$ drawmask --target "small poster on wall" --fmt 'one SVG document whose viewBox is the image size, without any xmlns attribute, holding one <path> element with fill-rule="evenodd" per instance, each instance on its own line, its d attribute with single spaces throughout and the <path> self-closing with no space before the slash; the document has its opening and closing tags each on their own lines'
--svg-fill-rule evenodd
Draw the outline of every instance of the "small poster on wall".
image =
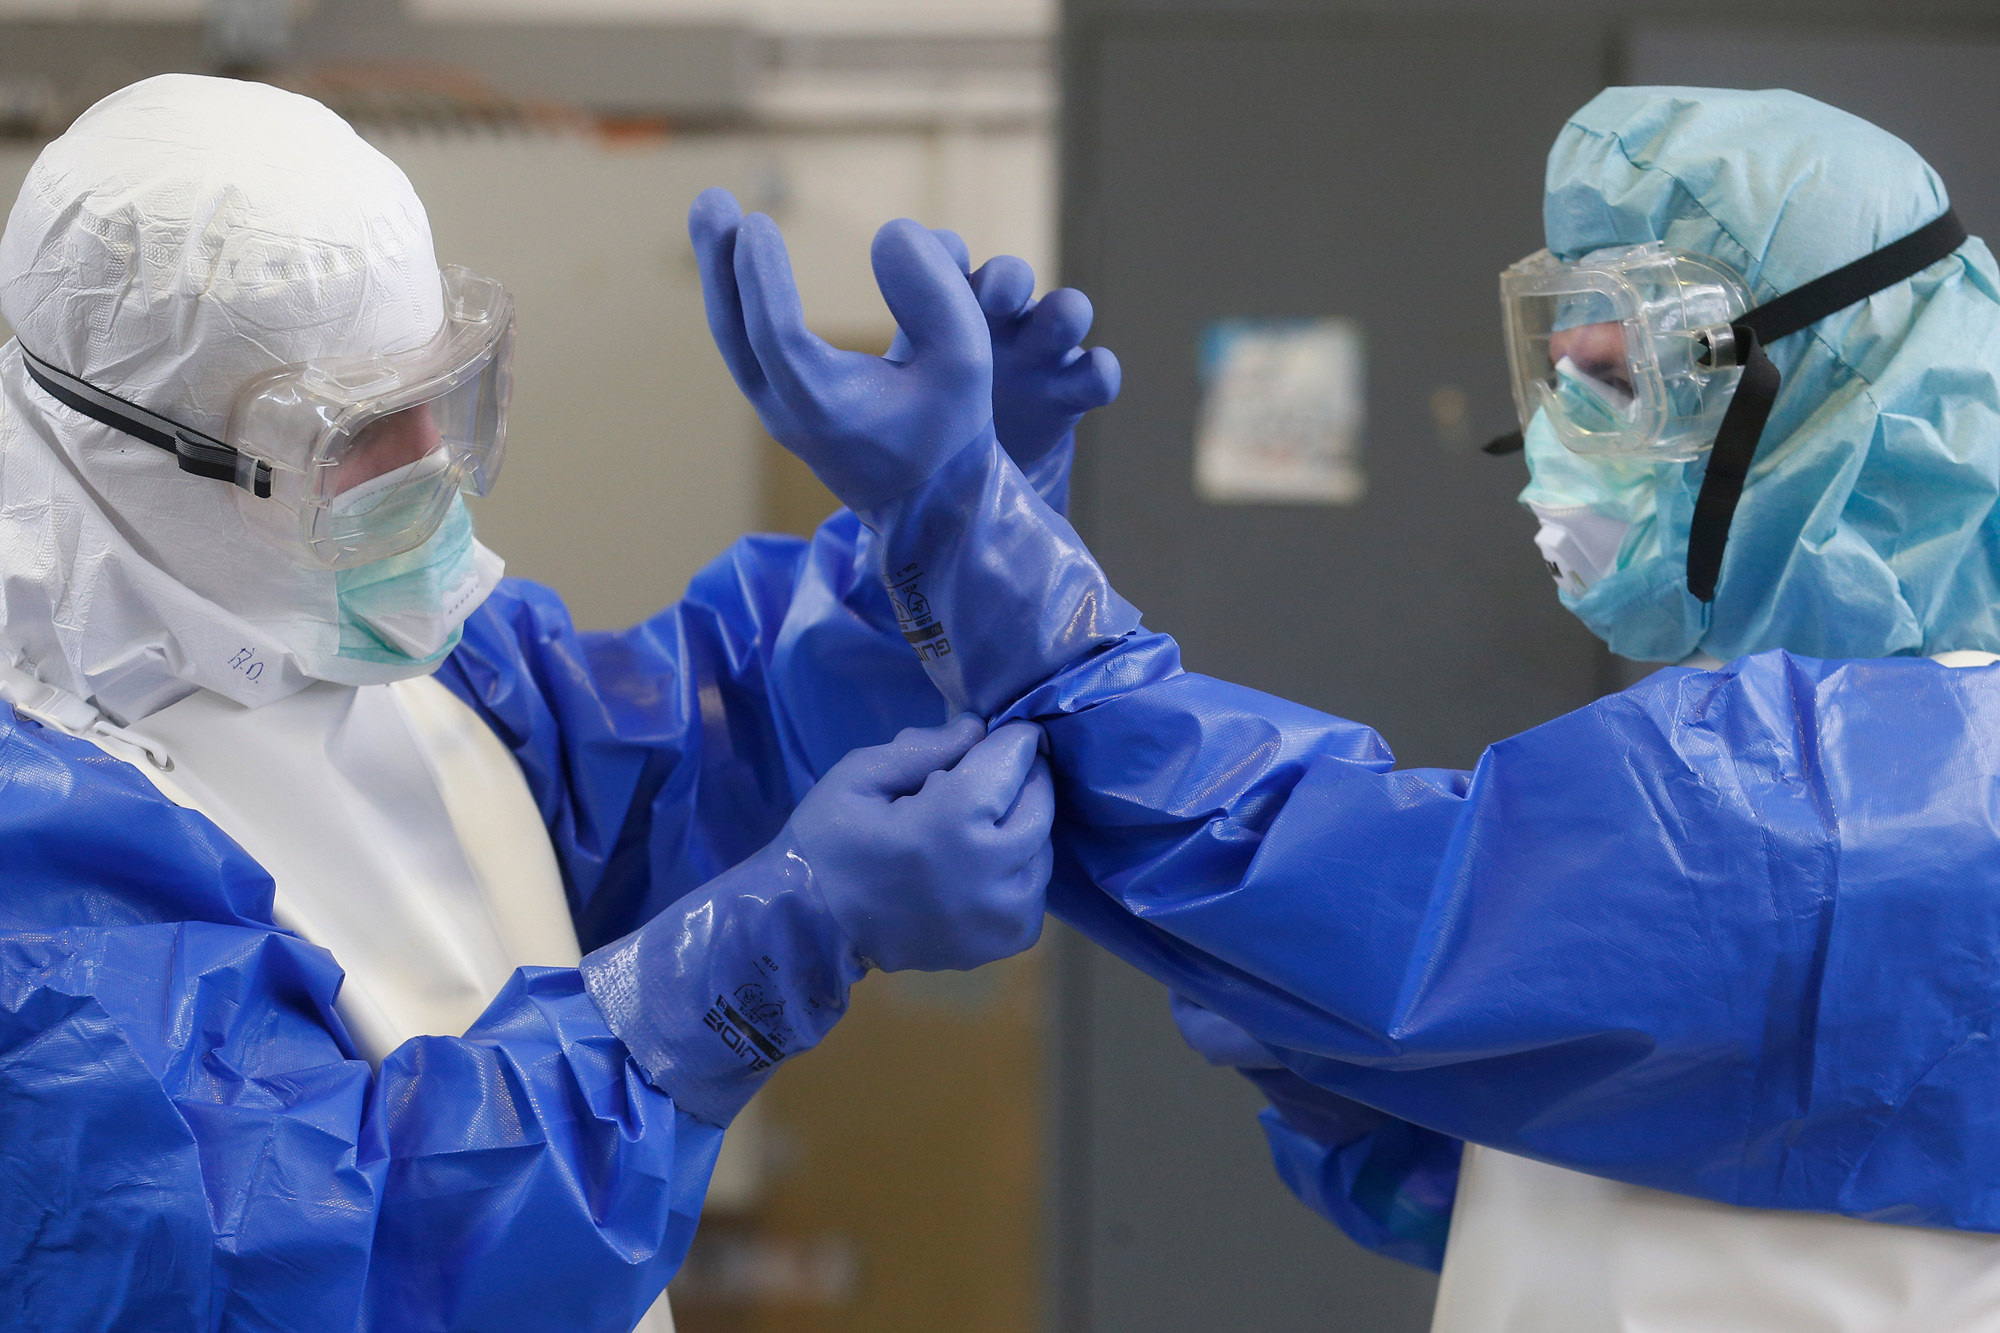
<svg viewBox="0 0 2000 1333">
<path fill-rule="evenodd" d="M 1360 448 L 1365 412 L 1364 339 L 1358 322 L 1341 317 L 1293 320 L 1223 319 L 1204 329 L 1199 353 L 1203 391 L 1196 443 L 1195 488 L 1201 499 L 1216 503 L 1356 504 L 1367 489 Z"/>
</svg>

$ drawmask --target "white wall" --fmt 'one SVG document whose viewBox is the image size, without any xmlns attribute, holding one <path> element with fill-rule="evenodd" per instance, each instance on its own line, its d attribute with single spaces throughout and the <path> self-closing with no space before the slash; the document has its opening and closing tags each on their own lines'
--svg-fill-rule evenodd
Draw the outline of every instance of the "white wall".
<svg viewBox="0 0 2000 1333">
<path fill-rule="evenodd" d="M 10 209 L 29 168 L 39 152 L 39 146 L 0 142 L 0 202 Z M 4 324 L 0 324 L 0 329 L 4 329 Z"/>
<path fill-rule="evenodd" d="M 514 291 L 517 309 L 516 384 L 505 472 L 493 495 L 474 506 L 480 537 L 508 559 L 510 570 L 563 590 L 581 624 L 628 624 L 671 600 L 704 562 L 755 522 L 760 482 L 745 407 L 708 341 L 697 278 L 680 221 L 694 195 L 711 182 L 741 187 L 746 173 L 739 146 L 718 141 L 613 149 L 587 139 L 390 138 L 379 145 L 407 171 L 430 212 L 438 257 L 495 277 Z"/>
<path fill-rule="evenodd" d="M 120 20 L 192 20 L 202 17 L 207 0 L 0 0 L 0 19 L 65 20 L 115 19 Z"/>
<path fill-rule="evenodd" d="M 799 277 L 808 322 L 831 337 L 870 332 L 893 333 L 893 325 L 875 286 L 867 255 L 874 234 L 883 222 L 904 215 L 961 233 L 978 263 L 995 252 L 1017 254 L 1034 266 L 1038 276 L 1050 276 L 1053 263 L 1053 147 L 1048 135 L 1038 132 L 930 132 L 773 136 L 748 144 L 763 164 L 760 180 L 776 187 L 746 206 L 767 206 L 784 228 Z"/>
</svg>

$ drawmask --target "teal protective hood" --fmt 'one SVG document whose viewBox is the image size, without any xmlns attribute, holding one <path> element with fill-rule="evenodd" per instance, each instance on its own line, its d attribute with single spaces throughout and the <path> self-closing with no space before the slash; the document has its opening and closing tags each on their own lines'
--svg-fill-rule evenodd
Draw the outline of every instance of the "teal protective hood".
<svg viewBox="0 0 2000 1333">
<path fill-rule="evenodd" d="M 2000 273 L 1984 242 L 1972 238 L 1950 257 L 1768 348 L 1784 379 L 1736 515 L 1715 601 L 1706 606 L 1687 592 L 1685 567 L 1690 519 L 1707 463 L 1607 467 L 1569 454 L 1540 420 L 1525 433 L 1532 482 L 1521 498 L 1552 508 L 1581 503 L 1634 524 L 1612 573 L 1581 593 L 1563 592 L 1563 602 L 1620 655 L 1673 662 L 1701 649 L 1724 659 L 1773 648 L 1838 659 L 2000 648 Z M 1792 92 L 1618 87 L 1598 95 L 1565 125 L 1547 160 L 1545 224 L 1549 249 L 1566 260 L 1608 247 L 1652 241 L 1721 260 L 1747 279 L 1754 301 L 1765 302 L 1918 230 L 1949 207 L 1945 185 L 1912 148 L 1866 121 Z"/>
</svg>

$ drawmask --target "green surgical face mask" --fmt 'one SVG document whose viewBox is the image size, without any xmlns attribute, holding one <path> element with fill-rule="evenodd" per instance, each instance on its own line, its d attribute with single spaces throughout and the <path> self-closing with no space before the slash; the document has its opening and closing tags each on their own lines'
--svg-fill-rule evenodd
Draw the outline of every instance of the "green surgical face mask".
<svg viewBox="0 0 2000 1333">
<path fill-rule="evenodd" d="M 1677 662 L 1697 648 L 1707 625 L 1707 608 L 1685 590 L 1686 497 L 1682 464 L 1603 456 L 1582 457 L 1565 448 L 1543 414 L 1538 413 L 1523 436 L 1532 481 L 1518 496 L 1541 523 L 1535 540 L 1557 583 L 1562 604 L 1619 654 L 1638 660 Z"/>
<path fill-rule="evenodd" d="M 376 663 L 434 665 L 457 647 L 465 618 L 477 607 L 484 590 L 470 515 L 462 497 L 454 496 L 442 525 L 425 543 L 410 551 L 338 573 L 339 657 Z"/>
<path fill-rule="evenodd" d="M 1531 507 L 1557 509 L 1584 507 L 1603 516 L 1636 525 L 1652 515 L 1661 466 L 1651 460 L 1577 454 L 1566 447 L 1557 436 L 1545 413 L 1537 412 L 1524 436 L 1525 456 L 1531 479 L 1518 498 Z"/>
</svg>

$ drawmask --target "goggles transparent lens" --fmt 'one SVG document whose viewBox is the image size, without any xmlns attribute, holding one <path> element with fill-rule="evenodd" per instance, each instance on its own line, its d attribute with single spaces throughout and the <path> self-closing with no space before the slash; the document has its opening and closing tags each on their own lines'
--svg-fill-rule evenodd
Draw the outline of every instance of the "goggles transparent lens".
<svg viewBox="0 0 2000 1333">
<path fill-rule="evenodd" d="M 244 456 L 272 469 L 271 501 L 296 515 L 295 534 L 316 561 L 330 568 L 349 568 L 414 549 L 438 530 L 457 490 L 485 496 L 496 483 L 504 455 L 513 337 L 513 305 L 503 287 L 459 267 L 444 271 L 445 323 L 431 343 L 409 354 L 340 359 L 283 368 L 248 384 L 231 412 L 229 441 Z"/>
<path fill-rule="evenodd" d="M 1600 252 L 1566 264 L 1541 251 L 1507 270 L 1501 281 L 1509 357 L 1523 430 L 1541 413 L 1572 452 L 1648 457 L 1666 461 L 1692 458 L 1708 447 L 1739 372 L 1702 365 L 1701 333 L 1741 316 L 1749 301 L 1740 281 L 1712 261 L 1647 245 Z"/>
<path fill-rule="evenodd" d="M 462 470 L 441 447 L 366 480 L 350 476 L 355 484 L 335 495 L 330 503 L 313 511 L 309 546 L 326 563 L 339 569 L 415 549 L 438 529 L 458 488 Z M 408 410 L 417 415 L 426 410 L 422 407 Z"/>
</svg>

